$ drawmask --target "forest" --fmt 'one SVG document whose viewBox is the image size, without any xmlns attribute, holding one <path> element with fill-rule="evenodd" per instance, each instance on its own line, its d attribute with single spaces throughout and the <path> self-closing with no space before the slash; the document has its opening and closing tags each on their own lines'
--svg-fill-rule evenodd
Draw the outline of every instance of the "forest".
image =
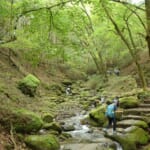
<svg viewBox="0 0 150 150">
<path fill-rule="evenodd" d="M 0 150 L 150 150 L 150 0 L 0 0 L 0 103 Z M 107 117 L 109 106 L 113 106 L 113 117 Z"/>
</svg>

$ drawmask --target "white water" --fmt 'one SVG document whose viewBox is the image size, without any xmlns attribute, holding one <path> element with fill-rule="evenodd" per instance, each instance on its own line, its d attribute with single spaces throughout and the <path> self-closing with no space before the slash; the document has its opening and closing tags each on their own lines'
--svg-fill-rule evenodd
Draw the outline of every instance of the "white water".
<svg viewBox="0 0 150 150">
<path fill-rule="evenodd" d="M 87 117 L 87 115 L 77 114 L 77 115 L 66 120 L 65 119 L 65 123 L 69 125 L 72 125 L 76 128 L 74 129 L 76 130 L 67 132 L 72 135 L 73 138 L 78 140 L 80 141 L 85 140 L 95 143 L 93 142 L 97 143 L 101 143 L 103 145 L 108 146 L 109 149 L 109 144 L 107 143 L 115 143 L 116 147 L 116 150 L 123 150 L 119 143 L 109 140 L 111 139 L 106 139 L 104 136 L 104 135 L 103 131 L 101 131 L 95 128 L 94 129 L 90 129 L 88 125 L 82 125 L 80 122 L 80 120 L 86 117 Z"/>
</svg>

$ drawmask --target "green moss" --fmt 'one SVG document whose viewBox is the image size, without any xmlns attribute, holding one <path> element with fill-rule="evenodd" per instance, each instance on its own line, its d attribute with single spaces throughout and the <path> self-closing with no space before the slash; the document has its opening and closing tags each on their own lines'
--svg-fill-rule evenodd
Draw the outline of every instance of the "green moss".
<svg viewBox="0 0 150 150">
<path fill-rule="evenodd" d="M 144 121 L 140 120 L 136 123 L 135 122 L 135 126 L 137 126 L 143 128 L 148 128 L 148 124 Z"/>
<path fill-rule="evenodd" d="M 150 91 L 140 91 L 138 94 L 138 98 L 142 100 L 147 99 L 149 99 L 150 97 Z"/>
<path fill-rule="evenodd" d="M 149 136 L 147 132 L 142 129 L 142 128 L 137 127 L 133 130 L 131 130 L 133 131 L 127 134 L 127 138 L 134 142 L 135 144 L 136 142 L 136 146 L 137 145 L 141 144 L 139 145 L 147 144 L 149 140 Z"/>
<path fill-rule="evenodd" d="M 138 150 L 136 149 L 136 145 L 132 140 L 131 142 L 130 138 L 128 138 L 125 136 L 120 136 L 114 135 L 116 136 L 107 136 L 110 138 L 118 142 L 119 144 L 120 142 L 121 147 L 122 145 L 123 150 Z"/>
<path fill-rule="evenodd" d="M 6 88 L 5 84 L 1 83 L 0 84 L 0 93 L 3 93 L 6 89 Z"/>
<path fill-rule="evenodd" d="M 0 108 L 0 122 L 6 129 L 10 130 L 10 124 L 12 124 L 14 129 L 18 132 L 28 133 L 33 131 L 37 131 L 42 127 L 43 123 L 43 121 L 34 113 L 24 109 L 6 108 Z"/>
<path fill-rule="evenodd" d="M 51 123 L 52 122 L 54 118 L 52 114 L 48 113 L 44 113 L 42 116 L 43 121 L 47 123 Z"/>
<path fill-rule="evenodd" d="M 35 95 L 36 89 L 40 83 L 40 80 L 35 77 L 34 75 L 30 74 L 28 75 L 18 83 L 18 87 L 23 93 L 28 95 L 33 96 Z"/>
<path fill-rule="evenodd" d="M 60 146 L 58 141 L 56 137 L 52 135 L 32 135 L 25 138 L 25 143 L 30 147 L 35 150 L 59 150 Z"/>
<path fill-rule="evenodd" d="M 16 110 L 14 113 L 19 120 L 17 120 L 19 121 L 15 123 L 14 126 L 17 132 L 26 132 L 37 131 L 42 127 L 43 123 L 43 121 L 34 113 L 24 109 L 19 109 L 21 110 Z"/>
<path fill-rule="evenodd" d="M 95 121 L 101 126 L 103 126 L 105 123 L 107 119 L 105 115 L 106 105 L 101 105 L 103 106 L 100 106 L 97 108 L 93 110 L 89 113 L 89 117 Z"/>
<path fill-rule="evenodd" d="M 54 130 L 59 132 L 60 134 L 62 130 L 61 129 L 60 125 L 56 122 L 51 122 L 53 123 L 48 123 L 44 124 L 43 128 L 49 130 Z"/>
<path fill-rule="evenodd" d="M 21 82 L 23 84 L 25 84 L 30 87 L 36 87 L 40 84 L 40 80 L 35 77 L 34 75 L 30 74 L 26 76 Z"/>
<path fill-rule="evenodd" d="M 133 108 L 138 106 L 139 104 L 139 99 L 138 101 L 137 97 L 133 96 L 128 96 L 130 97 L 126 97 L 120 98 L 120 107 L 125 108 Z"/>
</svg>

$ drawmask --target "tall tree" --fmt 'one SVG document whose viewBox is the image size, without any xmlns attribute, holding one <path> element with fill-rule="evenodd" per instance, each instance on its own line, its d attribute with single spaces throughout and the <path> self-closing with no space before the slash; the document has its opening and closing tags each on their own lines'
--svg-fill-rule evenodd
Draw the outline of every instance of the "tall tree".
<svg viewBox="0 0 150 150">
<path fill-rule="evenodd" d="M 137 68 L 138 74 L 142 84 L 143 89 L 146 89 L 147 86 L 146 83 L 142 68 L 141 67 L 140 62 L 139 64 L 138 59 L 136 53 L 133 51 L 136 50 L 136 46 L 134 42 L 130 28 L 129 28 L 127 20 L 125 20 L 126 26 L 129 36 L 130 41 L 128 40 L 121 30 L 119 26 L 110 14 L 109 9 L 108 11 L 106 4 L 102 1 L 104 0 L 100 0 L 100 4 L 101 4 L 108 18 L 111 22 L 113 24 L 114 28 L 120 37 L 121 39 L 127 47 L 131 56 L 132 56 L 133 60 L 135 63 Z"/>
<path fill-rule="evenodd" d="M 145 0 L 146 13 L 147 19 L 147 34 L 146 38 L 149 50 L 149 58 L 150 56 L 150 0 Z"/>
</svg>

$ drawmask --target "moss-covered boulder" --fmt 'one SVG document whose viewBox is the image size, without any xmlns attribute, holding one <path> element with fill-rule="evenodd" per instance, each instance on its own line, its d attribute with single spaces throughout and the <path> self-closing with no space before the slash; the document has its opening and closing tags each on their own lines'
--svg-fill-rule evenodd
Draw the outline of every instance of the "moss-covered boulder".
<svg viewBox="0 0 150 150">
<path fill-rule="evenodd" d="M 1 106 L 0 111 L 0 124 L 4 126 L 6 129 L 10 130 L 10 125 L 12 125 L 16 132 L 25 133 L 29 133 L 34 131 L 38 131 L 43 125 L 43 121 L 34 113 L 30 111 L 24 109 L 8 108 L 10 109 L 6 108 L 2 108 Z"/>
<path fill-rule="evenodd" d="M 54 122 L 50 123 L 48 123 L 44 124 L 43 128 L 49 130 L 54 130 L 59 132 L 60 134 L 62 131 L 61 126 L 58 124 L 60 123 Z"/>
<path fill-rule="evenodd" d="M 97 108 L 92 110 L 89 114 L 90 119 L 91 119 L 98 123 L 100 127 L 101 126 L 102 126 L 106 123 L 107 119 L 105 115 L 106 107 L 106 105 L 102 105 Z"/>
<path fill-rule="evenodd" d="M 34 150 L 59 150 L 60 146 L 60 145 L 56 137 L 52 135 L 31 135 L 25 138 L 25 142 L 28 146 Z"/>
<path fill-rule="evenodd" d="M 123 150 L 137 150 L 136 145 L 133 141 L 131 141 L 124 136 L 119 136 L 117 135 L 111 136 L 108 135 L 106 136 L 118 142 L 119 144 L 120 142 L 120 146 L 121 145 Z"/>
<path fill-rule="evenodd" d="M 134 108 L 138 106 L 139 104 L 139 99 L 138 101 L 137 97 L 133 96 L 128 96 L 130 97 L 126 97 L 120 98 L 120 107 L 123 108 Z"/>
<path fill-rule="evenodd" d="M 141 128 L 137 127 L 135 127 L 133 128 L 127 133 L 126 133 L 123 135 L 105 135 L 108 137 L 120 143 L 123 149 L 124 150 L 137 150 L 139 146 L 139 145 L 143 145 L 147 144 L 149 140 L 149 136 L 147 132 Z"/>
<path fill-rule="evenodd" d="M 150 138 L 148 133 L 143 129 L 138 127 L 135 127 L 131 132 L 126 135 L 126 138 L 134 142 L 135 143 L 137 144 L 135 145 L 143 145 L 147 144 Z"/>
<path fill-rule="evenodd" d="M 18 83 L 18 88 L 25 94 L 30 96 L 34 96 L 36 92 L 36 90 L 40 83 L 40 80 L 38 79 L 34 75 L 30 74 L 28 75 L 24 78 Z"/>
<path fill-rule="evenodd" d="M 42 116 L 42 120 L 47 123 L 49 123 L 53 122 L 54 116 L 52 114 L 48 113 L 44 113 Z"/>
</svg>

